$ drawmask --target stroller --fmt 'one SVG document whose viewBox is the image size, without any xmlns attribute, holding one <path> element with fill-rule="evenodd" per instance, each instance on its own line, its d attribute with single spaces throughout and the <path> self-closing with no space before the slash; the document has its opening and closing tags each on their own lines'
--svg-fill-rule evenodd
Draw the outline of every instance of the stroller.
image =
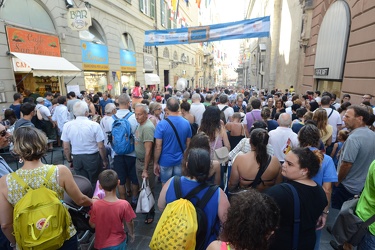
<svg viewBox="0 0 375 250">
<path fill-rule="evenodd" d="M 94 249 L 95 229 L 90 227 L 89 222 L 90 217 L 88 212 L 89 212 L 90 207 L 81 207 L 75 204 L 73 200 L 64 192 L 64 205 L 67 207 L 72 219 L 72 221 L 77 231 L 78 241 L 80 250 L 89 250 Z M 78 175 L 74 175 L 73 177 L 78 186 L 82 193 L 88 196 L 88 197 L 92 197 L 93 193 L 93 189 L 90 181 L 86 178 Z"/>
</svg>

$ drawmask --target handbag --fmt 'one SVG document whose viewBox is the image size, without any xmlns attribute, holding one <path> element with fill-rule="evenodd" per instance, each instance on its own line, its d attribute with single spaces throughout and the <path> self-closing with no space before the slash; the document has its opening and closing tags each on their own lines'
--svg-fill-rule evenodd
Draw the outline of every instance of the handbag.
<svg viewBox="0 0 375 250">
<path fill-rule="evenodd" d="M 136 209 L 136 213 L 148 213 L 153 207 L 155 203 L 155 201 L 150 188 L 148 180 L 145 179 L 147 178 L 143 178 L 143 180 L 140 193 L 139 196 Z"/>
<path fill-rule="evenodd" d="M 218 161 L 222 164 L 227 162 L 229 158 L 229 152 L 228 148 L 224 146 L 214 150 L 214 152 L 213 159 Z M 214 146 L 216 146 L 216 145 L 218 138 L 217 136 L 215 142 Z"/>
<path fill-rule="evenodd" d="M 364 221 L 355 214 L 356 207 L 360 197 L 356 197 L 352 199 L 344 202 L 338 215 L 332 227 L 332 234 L 340 245 L 344 244 L 345 242 L 349 243 L 354 246 L 358 246 L 358 245 L 362 240 L 366 233 L 370 225 L 375 222 L 375 215 L 371 216 L 368 220 Z"/>
</svg>

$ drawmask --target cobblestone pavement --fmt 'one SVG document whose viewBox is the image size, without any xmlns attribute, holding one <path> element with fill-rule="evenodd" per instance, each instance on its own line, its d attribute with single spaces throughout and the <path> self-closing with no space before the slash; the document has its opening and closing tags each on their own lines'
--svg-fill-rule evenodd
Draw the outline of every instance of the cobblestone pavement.
<svg viewBox="0 0 375 250">
<path fill-rule="evenodd" d="M 141 214 L 137 214 L 137 217 L 134 222 L 135 226 L 135 231 L 136 237 L 134 242 L 128 244 L 128 250 L 145 250 L 149 249 L 148 245 L 150 244 L 151 238 L 161 214 L 159 210 L 156 207 L 155 219 L 153 223 L 148 225 L 144 223 L 145 215 Z M 45 158 L 44 162 L 58 164 L 64 164 L 68 166 L 67 162 L 63 160 L 62 152 L 62 148 L 55 148 L 52 156 L 52 152 L 48 152 Z M 320 246 L 320 250 L 330 250 L 332 249 L 329 243 L 333 238 L 324 228 L 322 234 Z M 327 221 L 327 225 L 332 225 L 335 218 L 337 216 L 338 210 L 330 209 L 330 213 Z M 11 168 L 16 169 L 17 167 L 16 161 L 10 157 L 3 157 L 7 161 Z M 157 182 L 155 189 L 155 199 L 156 203 L 161 189 L 161 184 Z M 20 163 L 18 166 L 21 167 Z"/>
</svg>

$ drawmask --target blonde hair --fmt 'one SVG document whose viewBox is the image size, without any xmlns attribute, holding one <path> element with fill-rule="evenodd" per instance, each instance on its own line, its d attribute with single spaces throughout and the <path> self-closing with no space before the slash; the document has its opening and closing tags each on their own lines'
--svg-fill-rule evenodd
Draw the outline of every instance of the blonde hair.
<svg viewBox="0 0 375 250">
<path fill-rule="evenodd" d="M 313 119 L 317 124 L 318 129 L 319 129 L 321 136 L 328 133 L 327 128 L 328 122 L 328 118 L 326 110 L 322 108 L 318 108 L 320 109 L 315 110 L 313 117 Z"/>
<path fill-rule="evenodd" d="M 46 135 L 40 130 L 33 127 L 29 126 L 27 127 L 20 127 L 14 131 L 13 136 L 14 147 L 13 151 L 22 159 L 29 161 L 38 160 L 43 157 L 46 153 L 47 149 L 47 143 L 48 141 Z"/>
</svg>

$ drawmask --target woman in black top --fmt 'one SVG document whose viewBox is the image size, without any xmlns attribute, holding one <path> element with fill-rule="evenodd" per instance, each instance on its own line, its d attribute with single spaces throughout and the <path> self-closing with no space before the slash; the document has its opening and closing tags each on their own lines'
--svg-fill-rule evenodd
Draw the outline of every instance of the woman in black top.
<svg viewBox="0 0 375 250">
<path fill-rule="evenodd" d="M 313 250 L 315 246 L 315 232 L 318 219 L 322 214 L 323 210 L 328 204 L 326 196 L 322 187 L 310 179 L 318 173 L 323 156 L 318 150 L 313 152 L 308 148 L 297 148 L 290 151 L 285 157 L 285 161 L 282 166 L 282 175 L 289 180 L 287 182 L 294 186 L 298 194 L 300 202 L 300 215 L 298 249 L 305 250 Z M 294 210 L 293 208 L 294 200 L 292 192 L 289 187 L 284 184 L 280 184 L 272 187 L 264 192 L 274 198 L 280 209 L 281 214 L 280 227 L 275 233 L 275 238 L 269 249 L 292 249 L 294 216 Z"/>
<path fill-rule="evenodd" d="M 275 102 L 275 106 L 272 110 L 271 117 L 272 119 L 276 119 L 275 118 L 276 113 L 283 113 L 287 112 L 285 110 L 283 101 L 280 99 Z"/>
</svg>

